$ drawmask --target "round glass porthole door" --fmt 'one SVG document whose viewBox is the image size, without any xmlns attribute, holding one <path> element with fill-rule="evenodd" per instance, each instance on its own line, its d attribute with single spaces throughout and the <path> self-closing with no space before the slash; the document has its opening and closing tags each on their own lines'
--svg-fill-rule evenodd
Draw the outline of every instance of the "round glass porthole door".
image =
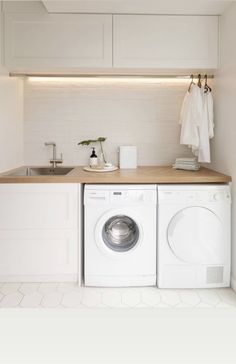
<svg viewBox="0 0 236 364">
<path fill-rule="evenodd" d="M 208 209 L 203 207 L 199 207 L 189 207 L 181 210 L 173 216 L 168 226 L 167 237 L 169 245 L 172 251 L 177 258 L 185 262 L 193 264 L 217 264 L 222 261 L 222 257 L 224 252 L 223 247 L 224 242 L 222 238 L 223 230 L 221 221 L 215 213 Z"/>
<path fill-rule="evenodd" d="M 114 251 L 119 252 L 126 252 L 134 248 L 137 243 L 139 239 L 139 230 L 138 226 L 135 221 L 131 218 L 127 216 L 123 215 L 117 215 L 108 219 L 104 225 L 102 231 L 102 237 L 104 242 L 108 248 Z"/>
</svg>

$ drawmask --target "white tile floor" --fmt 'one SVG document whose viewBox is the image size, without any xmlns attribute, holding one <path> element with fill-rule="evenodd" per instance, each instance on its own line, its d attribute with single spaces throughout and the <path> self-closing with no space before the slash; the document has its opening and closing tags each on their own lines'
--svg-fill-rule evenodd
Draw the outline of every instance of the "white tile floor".
<svg viewBox="0 0 236 364">
<path fill-rule="evenodd" d="M 0 283 L 0 308 L 80 308 L 151 308 L 223 308 L 232 307 L 236 308 L 236 295 L 230 288 L 216 289 L 176 290 L 161 290 L 154 287 L 132 288 L 97 288 L 79 287 L 74 283 Z"/>
</svg>

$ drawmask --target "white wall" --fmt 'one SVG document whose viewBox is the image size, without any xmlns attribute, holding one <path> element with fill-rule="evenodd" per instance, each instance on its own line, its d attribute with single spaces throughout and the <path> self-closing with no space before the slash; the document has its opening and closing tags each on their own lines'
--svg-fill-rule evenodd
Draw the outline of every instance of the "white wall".
<svg viewBox="0 0 236 364">
<path fill-rule="evenodd" d="M 216 135 L 212 144 L 212 167 L 220 171 L 231 175 L 233 179 L 232 187 L 233 201 L 234 201 L 232 213 L 232 241 L 233 245 L 232 250 L 232 272 L 233 282 L 236 290 L 236 226 L 235 222 L 236 214 L 236 134 L 236 51 L 235 43 L 236 25 L 236 4 L 233 4 L 225 13 L 221 18 L 221 43 L 220 47 L 221 51 L 220 58 L 220 70 L 215 80 L 215 120 L 216 126 L 215 131 Z"/>
<path fill-rule="evenodd" d="M 0 12 L 0 60 L 1 58 L 0 67 L 0 172 L 16 167 L 23 164 L 23 82 L 18 79 L 9 78 L 2 64 L 2 60 L 3 56 L 2 51 L 2 15 Z"/>
<path fill-rule="evenodd" d="M 177 156 L 190 155 L 187 147 L 179 145 L 179 134 L 180 130 L 178 121 L 181 104 L 189 82 L 154 83 L 149 81 L 125 81 L 91 80 L 69 81 L 68 79 L 63 82 L 57 81 L 25 81 L 25 97 L 24 108 L 25 112 L 24 135 L 24 156 L 26 164 L 48 164 L 52 152 L 50 148 L 44 146 L 44 141 L 55 141 L 58 146 L 58 152 L 63 152 L 64 158 L 64 164 L 83 165 L 87 163 L 90 149 L 86 147 L 78 147 L 77 144 L 80 140 L 104 136 L 108 138 L 105 145 L 108 157 L 113 163 L 117 163 L 117 149 L 119 145 L 127 145 L 132 144 L 138 146 L 138 165 L 164 165 L 173 163 Z"/>
<path fill-rule="evenodd" d="M 0 171 L 4 171 L 9 169 L 14 168 L 23 164 L 23 139 L 22 135 L 23 123 L 23 96 L 22 83 L 18 80 L 10 79 L 6 76 L 0 76 Z"/>
</svg>

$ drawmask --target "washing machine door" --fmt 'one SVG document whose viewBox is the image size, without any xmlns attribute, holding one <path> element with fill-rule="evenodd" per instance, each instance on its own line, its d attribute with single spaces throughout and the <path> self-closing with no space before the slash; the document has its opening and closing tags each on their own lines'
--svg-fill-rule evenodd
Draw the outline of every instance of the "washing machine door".
<svg viewBox="0 0 236 364">
<path fill-rule="evenodd" d="M 116 215 L 107 219 L 103 226 L 102 231 L 102 239 L 105 245 L 112 251 L 118 252 L 123 253 L 121 252 L 126 252 L 134 248 L 138 242 L 139 238 L 139 228 L 136 222 L 131 217 L 124 215 Z"/>
<path fill-rule="evenodd" d="M 222 260 L 224 252 L 223 246 L 224 242 L 222 238 L 223 234 L 223 228 L 222 223 L 218 216 L 208 208 L 195 206 L 185 208 L 177 212 L 172 218 L 169 223 L 167 231 L 167 238 L 169 246 L 173 253 L 179 260 L 192 264 L 219 264 Z"/>
</svg>

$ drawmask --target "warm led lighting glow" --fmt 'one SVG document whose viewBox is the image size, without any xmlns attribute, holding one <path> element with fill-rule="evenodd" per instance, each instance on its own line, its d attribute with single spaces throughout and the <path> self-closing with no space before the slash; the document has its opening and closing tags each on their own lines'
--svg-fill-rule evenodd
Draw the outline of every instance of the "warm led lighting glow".
<svg viewBox="0 0 236 364">
<path fill-rule="evenodd" d="M 58 77 L 30 76 L 26 78 L 30 82 L 42 82 L 46 83 L 50 82 L 72 83 L 87 84 L 91 83 L 112 84 L 148 84 L 171 83 L 189 83 L 191 79 L 184 77 L 178 77 L 174 78 L 172 77 L 168 78 L 156 77 L 146 76 L 148 77 L 130 76 L 122 76 L 114 77 L 110 76 L 102 77 L 91 77 L 93 76 L 85 77 Z"/>
</svg>

